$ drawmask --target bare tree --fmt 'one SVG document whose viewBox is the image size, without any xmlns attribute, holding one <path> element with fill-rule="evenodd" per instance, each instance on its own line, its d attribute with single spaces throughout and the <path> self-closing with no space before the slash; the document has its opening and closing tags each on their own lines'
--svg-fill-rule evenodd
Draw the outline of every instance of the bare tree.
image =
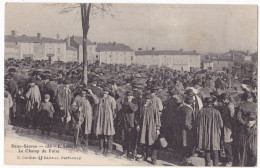
<svg viewBox="0 0 260 168">
<path fill-rule="evenodd" d="M 91 7 L 91 2 L 90 4 L 86 5 L 88 4 L 80 4 L 81 10 L 81 19 L 82 23 L 83 37 L 83 80 L 86 85 L 87 85 L 88 81 L 87 72 L 87 66 L 88 68 L 87 64 L 88 60 L 87 62 L 87 36 L 89 28 L 89 19 Z"/>
<path fill-rule="evenodd" d="M 65 14 L 71 12 L 75 9 L 79 9 L 80 8 L 81 17 L 83 36 L 83 42 L 82 40 L 83 48 L 83 78 L 84 84 L 86 84 L 87 86 L 88 80 L 88 75 L 87 77 L 88 68 L 88 64 L 87 41 L 88 32 L 90 27 L 90 14 L 94 15 L 98 14 L 98 13 L 102 15 L 102 16 L 107 15 L 114 17 L 114 12 L 118 12 L 112 7 L 112 4 L 99 4 L 85 3 L 81 3 L 79 4 L 62 4 L 62 8 L 59 13 L 61 14 Z"/>
</svg>

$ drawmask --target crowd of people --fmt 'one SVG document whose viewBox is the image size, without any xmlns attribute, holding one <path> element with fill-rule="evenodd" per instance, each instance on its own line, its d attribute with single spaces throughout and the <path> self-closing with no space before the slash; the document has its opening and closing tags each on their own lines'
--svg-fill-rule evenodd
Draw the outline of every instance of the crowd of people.
<svg viewBox="0 0 260 168">
<path fill-rule="evenodd" d="M 109 65 L 105 64 L 88 66 L 88 85 L 83 83 L 83 70 L 82 65 L 75 63 L 63 63 L 49 64 L 38 62 L 27 62 L 16 60 L 6 61 L 5 90 L 5 125 L 11 124 L 41 130 L 43 136 L 48 136 L 56 125 L 59 135 L 73 133 L 75 147 L 81 145 L 88 146 L 90 139 L 94 137 L 99 140 L 100 154 L 111 155 L 113 144 L 113 138 L 120 138 L 123 148 L 122 156 L 134 160 L 146 160 L 151 156 L 152 164 L 156 164 L 158 151 L 163 147 L 167 146 L 179 155 L 178 161 L 186 165 L 189 158 L 202 152 L 205 158 L 205 166 L 212 165 L 211 158 L 214 166 L 218 166 L 220 158 L 227 166 L 255 166 L 257 157 L 257 98 L 255 89 L 243 84 L 234 87 L 232 76 L 226 73 L 204 72 L 183 72 L 164 67 L 151 67 L 132 65 Z M 25 74 L 18 73 L 27 68 L 31 73 Z M 138 149 L 140 149 L 141 157 L 137 157 Z"/>
</svg>

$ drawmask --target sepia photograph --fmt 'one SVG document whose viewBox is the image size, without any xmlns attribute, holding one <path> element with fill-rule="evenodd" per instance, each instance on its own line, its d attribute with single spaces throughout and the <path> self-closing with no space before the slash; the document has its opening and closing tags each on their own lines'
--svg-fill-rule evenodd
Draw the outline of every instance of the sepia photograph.
<svg viewBox="0 0 260 168">
<path fill-rule="evenodd" d="M 257 126 L 258 20 L 258 4 L 177 4 L 141 3 L 104 3 L 84 2 L 78 3 L 6 2 L 4 8 L 4 51 L 4 109 L 4 165 L 79 166 L 185 166 L 257 167 Z"/>
</svg>

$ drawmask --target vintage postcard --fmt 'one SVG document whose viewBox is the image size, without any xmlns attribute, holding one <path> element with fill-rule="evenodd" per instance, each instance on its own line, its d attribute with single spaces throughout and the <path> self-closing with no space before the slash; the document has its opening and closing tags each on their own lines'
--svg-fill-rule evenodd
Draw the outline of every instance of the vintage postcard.
<svg viewBox="0 0 260 168">
<path fill-rule="evenodd" d="M 4 165 L 46 165 L 81 166 L 195 166 L 237 166 L 242 167 L 257 166 L 257 107 L 258 25 L 258 4 L 248 4 L 235 5 L 219 4 L 160 4 L 80 3 L 29 3 L 7 2 L 5 6 L 4 49 Z"/>
</svg>

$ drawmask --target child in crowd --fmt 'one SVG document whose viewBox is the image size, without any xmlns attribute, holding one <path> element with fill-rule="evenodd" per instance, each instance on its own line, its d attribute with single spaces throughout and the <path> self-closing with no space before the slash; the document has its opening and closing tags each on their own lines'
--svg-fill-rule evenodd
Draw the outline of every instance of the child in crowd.
<svg viewBox="0 0 260 168">
<path fill-rule="evenodd" d="M 40 107 L 41 117 L 42 124 L 41 125 L 42 135 L 45 135 L 45 132 L 43 131 L 47 131 L 49 137 L 50 130 L 51 132 L 52 127 L 53 113 L 54 115 L 55 111 L 51 102 L 50 101 L 50 96 L 49 94 L 45 94 L 44 98 L 44 102 L 42 102 Z"/>
</svg>

